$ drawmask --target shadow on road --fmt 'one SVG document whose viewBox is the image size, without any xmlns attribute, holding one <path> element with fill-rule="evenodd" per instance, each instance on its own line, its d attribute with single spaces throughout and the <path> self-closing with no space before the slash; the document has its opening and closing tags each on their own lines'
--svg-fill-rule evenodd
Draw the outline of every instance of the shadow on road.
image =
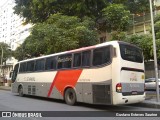
<svg viewBox="0 0 160 120">
<path fill-rule="evenodd" d="M 95 109 L 99 111 L 99 110 L 102 111 L 109 111 L 107 110 L 112 111 L 116 111 L 114 110 L 119 111 L 123 111 L 134 110 L 134 108 L 126 105 L 102 105 L 94 104 L 82 103 L 78 102 L 74 105 L 80 107 L 81 106 L 89 108 Z M 62 100 L 50 98 L 41 97 L 37 96 L 26 95 L 23 97 L 26 97 L 32 99 L 40 100 L 45 101 L 54 102 L 62 104 L 66 104 L 64 100 Z M 16 95 L 14 96 L 18 96 L 18 97 L 20 96 Z"/>
</svg>

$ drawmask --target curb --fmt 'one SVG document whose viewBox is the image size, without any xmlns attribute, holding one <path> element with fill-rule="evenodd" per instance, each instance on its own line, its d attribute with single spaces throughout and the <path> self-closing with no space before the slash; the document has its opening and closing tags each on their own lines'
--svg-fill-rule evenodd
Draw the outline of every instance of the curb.
<svg viewBox="0 0 160 120">
<path fill-rule="evenodd" d="M 158 103 L 157 104 L 156 99 L 151 99 L 153 100 L 146 100 L 140 103 L 136 103 L 131 105 L 131 106 L 142 107 L 147 108 L 151 108 L 160 109 L 160 103 Z"/>
<path fill-rule="evenodd" d="M 147 102 L 143 102 L 143 103 L 138 104 L 138 106 L 143 107 L 151 108 L 155 108 L 160 109 L 160 104 L 156 103 L 152 103 L 148 102 L 147 104 Z"/>
<path fill-rule="evenodd" d="M 9 88 L 0 87 L 0 91 L 1 90 L 11 91 L 11 88 L 7 87 Z"/>
</svg>

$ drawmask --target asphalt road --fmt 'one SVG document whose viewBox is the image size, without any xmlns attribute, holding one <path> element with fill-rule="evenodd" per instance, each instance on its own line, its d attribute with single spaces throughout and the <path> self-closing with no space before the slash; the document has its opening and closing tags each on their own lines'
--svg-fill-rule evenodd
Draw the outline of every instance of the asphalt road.
<svg viewBox="0 0 160 120">
<path fill-rule="evenodd" d="M 108 112 L 112 113 L 114 111 L 159 111 L 160 113 L 160 110 L 159 109 L 149 108 L 145 108 L 134 105 L 117 106 L 105 105 L 93 105 L 81 103 L 79 103 L 75 106 L 70 106 L 66 104 L 65 103 L 65 102 L 61 100 L 49 99 L 38 97 L 27 96 L 25 97 L 20 97 L 16 94 L 13 94 L 9 91 L 0 90 L 0 111 L 63 111 L 61 112 L 68 111 L 87 111 L 85 112 L 92 111 L 94 115 L 94 111 L 102 111 L 108 113 Z M 62 119 L 69 120 L 75 120 L 75 117 L 63 117 L 59 116 L 55 118 L 57 119 L 60 120 Z M 102 120 L 100 119 L 106 120 L 106 117 L 99 117 L 101 118 L 93 117 L 88 117 L 84 119 L 87 120 L 91 120 L 89 119 L 96 120 Z M 37 118 L 36 119 L 37 120 L 42 120 L 53 120 L 53 118 Z M 83 118 L 77 117 L 76 116 L 76 120 L 82 119 Z M 107 120 L 109 119 L 113 119 L 113 116 L 112 118 L 108 117 L 110 118 L 107 117 Z M 123 120 L 128 120 L 126 116 Z M 17 118 L 12 118 L 12 120 L 17 120 Z M 19 118 L 22 119 L 27 120 L 28 118 Z M 29 118 L 30 120 L 35 119 L 35 118 Z M 6 119 L 4 118 L 0 118 L 0 120 Z M 118 118 L 116 117 L 114 117 L 114 120 Z M 139 118 L 135 117 L 136 120 Z M 141 119 L 141 120 L 145 117 L 139 119 Z M 133 116 L 132 119 L 134 119 Z M 74 115 L 74 112 L 73 113 Z"/>
</svg>

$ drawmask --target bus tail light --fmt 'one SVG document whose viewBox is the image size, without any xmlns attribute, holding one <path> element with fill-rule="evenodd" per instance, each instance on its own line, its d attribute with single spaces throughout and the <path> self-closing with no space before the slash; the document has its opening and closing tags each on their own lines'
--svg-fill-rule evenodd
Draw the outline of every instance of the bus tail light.
<svg viewBox="0 0 160 120">
<path fill-rule="evenodd" d="M 120 92 L 118 93 L 122 92 L 122 84 L 120 83 L 119 82 L 116 86 L 116 92 Z"/>
</svg>

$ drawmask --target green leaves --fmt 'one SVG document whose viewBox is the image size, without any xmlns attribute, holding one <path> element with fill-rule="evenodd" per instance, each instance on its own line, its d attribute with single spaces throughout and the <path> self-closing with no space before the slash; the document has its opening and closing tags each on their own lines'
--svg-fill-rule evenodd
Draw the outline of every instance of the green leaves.
<svg viewBox="0 0 160 120">
<path fill-rule="evenodd" d="M 148 0 L 138 0 L 134 1 L 122 0 L 114 0 L 110 1 L 104 0 L 15 0 L 16 4 L 15 8 L 15 13 L 25 18 L 26 22 L 30 22 L 34 24 L 34 26 L 32 29 L 31 34 L 20 47 L 16 49 L 17 58 L 20 59 L 40 56 L 46 54 L 52 54 L 52 53 L 64 51 L 91 45 L 98 43 L 97 38 L 98 40 L 98 32 L 107 31 L 110 33 L 111 39 L 124 40 L 126 36 L 126 32 L 129 26 L 129 20 L 130 12 L 135 14 L 138 13 L 146 13 L 149 9 L 149 4 Z M 152 58 L 151 51 L 152 48 L 145 47 L 145 39 L 147 39 L 147 46 L 149 45 L 152 47 L 149 37 L 134 36 L 133 38 L 131 37 L 128 41 L 138 45 L 143 48 L 146 52 L 145 58 L 148 60 L 151 56 Z M 160 26 L 158 21 L 155 25 L 156 31 L 156 37 L 160 38 L 159 26 Z M 22 53 L 25 54 L 23 57 Z"/>
<path fill-rule="evenodd" d="M 150 11 L 149 2 L 149 0 L 135 0 L 137 1 L 133 0 L 129 0 L 131 1 L 125 3 L 126 7 L 127 6 L 131 13 L 138 14 L 145 13 Z"/>
<path fill-rule="evenodd" d="M 109 6 L 103 9 L 103 17 L 106 22 L 106 28 L 108 32 L 115 31 L 124 31 L 128 28 L 129 24 L 129 18 L 130 12 L 127 10 L 125 8 L 122 4 L 110 4 Z"/>
<path fill-rule="evenodd" d="M 150 34 L 147 34 L 143 35 L 133 35 L 127 38 L 125 41 L 130 43 L 134 44 L 142 49 L 143 51 L 145 61 L 147 61 L 153 59 L 153 43 L 152 36 Z M 158 59 L 160 59 L 160 40 L 156 40 L 157 54 Z"/>
<path fill-rule="evenodd" d="M 15 8 L 15 13 L 24 17 L 27 22 L 35 23 L 42 22 L 46 21 L 52 14 L 63 13 L 61 14 L 72 16 L 77 16 L 82 19 L 83 17 L 88 16 L 94 18 L 99 17 L 101 14 L 101 10 L 109 3 L 105 0 L 85 0 L 81 1 L 77 0 L 15 0 L 16 4 Z"/>
<path fill-rule="evenodd" d="M 84 20 L 81 20 L 77 17 L 73 16 L 71 17 L 59 14 L 54 14 L 45 22 L 36 24 L 32 29 L 31 34 L 25 41 L 22 45 L 23 47 L 23 53 L 27 54 L 26 55 L 24 58 L 36 57 L 42 55 L 47 54 L 51 54 L 63 51 L 65 51 L 78 48 L 81 47 L 93 45 L 97 43 L 97 32 L 92 28 L 94 28 L 93 25 L 94 22 L 89 18 L 84 18 Z M 16 52 L 20 51 L 20 48 L 16 50 Z M 20 59 L 18 56 L 17 57 L 17 59 Z"/>
<path fill-rule="evenodd" d="M 4 63 L 9 57 L 11 57 L 12 52 L 11 51 L 9 47 L 6 43 L 0 42 L 0 60 L 2 55 L 2 49 L 3 51 L 3 59 L 2 57 Z"/>
</svg>

